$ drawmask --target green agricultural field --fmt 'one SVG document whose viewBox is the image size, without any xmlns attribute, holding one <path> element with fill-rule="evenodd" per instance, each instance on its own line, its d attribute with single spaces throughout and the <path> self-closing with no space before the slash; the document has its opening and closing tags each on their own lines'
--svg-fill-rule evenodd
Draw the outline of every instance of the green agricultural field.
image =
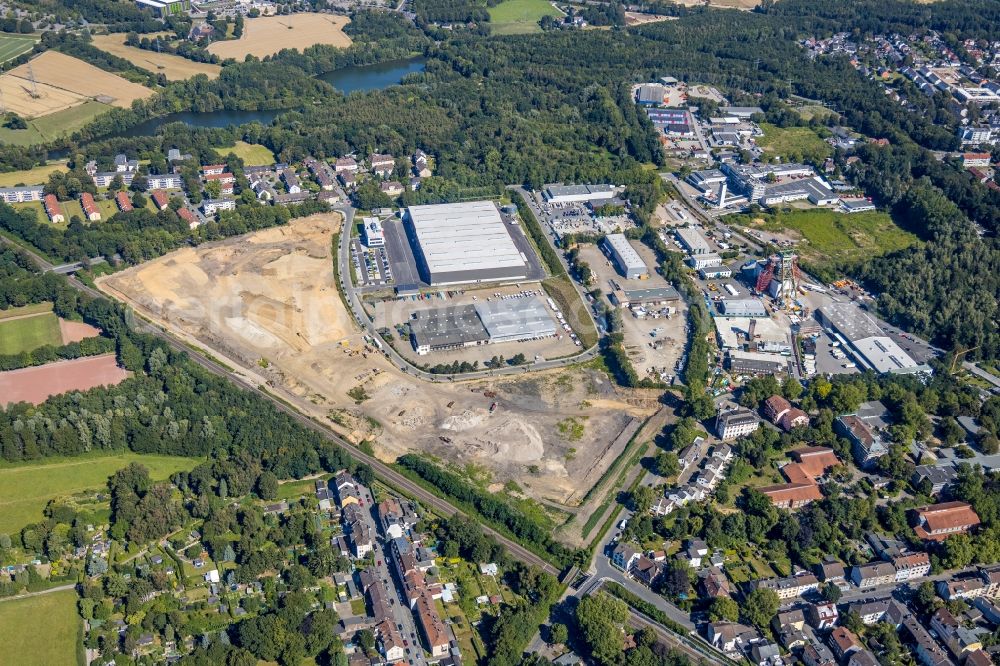
<svg viewBox="0 0 1000 666">
<path fill-rule="evenodd" d="M 765 136 L 756 139 L 758 145 L 772 155 L 780 156 L 782 160 L 791 162 L 808 160 L 817 161 L 825 158 L 831 155 L 833 150 L 815 131 L 807 127 L 796 127 L 782 128 L 766 123 L 760 123 Z"/>
<path fill-rule="evenodd" d="M 752 227 L 758 226 L 770 231 L 790 230 L 801 236 L 804 242 L 799 244 L 798 249 L 803 258 L 821 266 L 829 266 L 840 263 L 856 261 L 893 252 L 918 243 L 918 238 L 913 234 L 898 227 L 887 213 L 878 211 L 850 214 L 846 214 L 827 209 L 813 209 L 785 212 L 763 216 L 763 224 L 756 223 L 747 216 L 738 216 L 736 222 Z"/>
<path fill-rule="evenodd" d="M 77 593 L 73 590 L 65 590 L 28 598 L 0 600 L 0 634 L 3 638 L 3 652 L 11 659 L 8 663 L 20 666 L 47 666 L 51 664 L 77 664 L 77 644 L 82 621 L 77 612 Z"/>
<path fill-rule="evenodd" d="M 488 9 L 493 33 L 498 34 L 520 34 L 531 33 L 540 31 L 538 23 L 543 16 L 561 16 L 560 12 L 545 0 L 505 0 L 499 4 Z"/>
<path fill-rule="evenodd" d="M 241 158 L 246 166 L 268 166 L 275 163 L 275 157 L 272 151 L 265 146 L 257 144 L 252 144 L 241 141 L 237 141 L 234 146 L 213 148 L 220 157 L 224 157 L 230 153 L 232 153 Z"/>
<path fill-rule="evenodd" d="M 0 321 L 0 354 L 6 355 L 32 351 L 45 345 L 61 346 L 62 340 L 58 319 L 52 311 L 40 313 L 25 312 L 20 318 L 9 310 L 4 312 L 4 319 Z"/>
<path fill-rule="evenodd" d="M 147 467 L 153 479 L 162 480 L 168 478 L 174 472 L 193 468 L 197 463 L 197 459 L 168 456 L 129 453 L 113 455 L 96 455 L 72 458 L 62 458 L 0 466 L 0 533 L 15 533 L 27 524 L 41 520 L 46 503 L 56 497 L 75 494 L 83 491 L 102 488 L 111 474 L 132 462 L 137 462 Z"/>
<path fill-rule="evenodd" d="M 0 63 L 4 63 L 32 50 L 35 44 L 39 40 L 37 36 L 29 35 L 0 34 Z"/>
<path fill-rule="evenodd" d="M 48 142 L 63 135 L 70 134 L 86 125 L 98 116 L 112 108 L 111 106 L 92 100 L 79 105 L 26 121 L 29 128 L 22 130 L 14 130 L 0 126 L 0 142 L 24 146 Z"/>
</svg>

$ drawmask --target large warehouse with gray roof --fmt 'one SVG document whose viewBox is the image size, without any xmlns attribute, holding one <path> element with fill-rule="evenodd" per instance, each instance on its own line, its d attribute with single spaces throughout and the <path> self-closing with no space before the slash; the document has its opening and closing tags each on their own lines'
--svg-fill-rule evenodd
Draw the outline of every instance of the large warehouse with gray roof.
<svg viewBox="0 0 1000 666">
<path fill-rule="evenodd" d="M 429 309 L 418 312 L 409 323 L 412 344 L 417 353 L 422 355 L 434 351 L 460 348 L 478 345 L 539 339 L 557 335 L 557 326 L 540 298 L 535 296 L 502 300 L 480 301 L 471 305 Z"/>
<path fill-rule="evenodd" d="M 406 209 L 404 223 L 422 278 L 432 285 L 442 285 L 492 281 L 525 279 L 528 274 L 528 260 L 516 245 L 495 204 L 491 200 L 465 203 L 411 206 Z"/>
</svg>

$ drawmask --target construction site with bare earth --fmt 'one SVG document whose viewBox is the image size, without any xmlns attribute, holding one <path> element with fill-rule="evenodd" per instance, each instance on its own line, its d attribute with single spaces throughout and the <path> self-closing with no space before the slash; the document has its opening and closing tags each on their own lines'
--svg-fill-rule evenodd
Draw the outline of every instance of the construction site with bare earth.
<svg viewBox="0 0 1000 666">
<path fill-rule="evenodd" d="M 179 251 L 98 280 L 100 289 L 132 306 L 138 314 L 237 369 L 236 373 L 269 389 L 307 414 L 322 419 L 351 443 L 370 442 L 379 458 L 389 461 L 409 451 L 428 454 L 497 491 L 514 482 L 523 494 L 542 503 L 557 525 L 576 517 L 564 538 L 580 542 L 579 526 L 604 499 L 600 492 L 589 493 L 634 439 L 650 440 L 657 430 L 651 426 L 636 434 L 660 406 L 656 392 L 633 391 L 617 387 L 603 371 L 585 366 L 466 382 L 432 383 L 405 374 L 372 346 L 349 314 L 336 286 L 333 247 L 341 226 L 341 215 L 331 212 L 294 220 L 288 225 Z"/>
</svg>

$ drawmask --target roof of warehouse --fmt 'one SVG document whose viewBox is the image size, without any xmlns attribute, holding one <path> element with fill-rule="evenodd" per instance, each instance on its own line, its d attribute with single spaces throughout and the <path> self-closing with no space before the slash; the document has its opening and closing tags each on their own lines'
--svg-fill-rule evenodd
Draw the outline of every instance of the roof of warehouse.
<svg viewBox="0 0 1000 666">
<path fill-rule="evenodd" d="M 693 228 L 681 228 L 676 230 L 678 236 L 684 244 L 693 252 L 699 250 L 708 253 L 711 249 L 707 241 L 700 232 Z"/>
<path fill-rule="evenodd" d="M 417 318 L 409 321 L 411 332 L 419 346 L 447 346 L 487 340 L 489 336 L 480 319 L 476 309 L 473 305 L 464 305 L 424 310 L 417 313 Z"/>
<path fill-rule="evenodd" d="M 883 336 L 883 332 L 876 323 L 855 305 L 843 303 L 828 303 L 819 308 L 821 313 L 833 326 L 842 335 L 852 342 L 866 338 Z"/>
<path fill-rule="evenodd" d="M 599 195 L 614 191 L 614 186 L 607 184 L 593 184 L 589 185 L 585 184 L 571 185 L 552 184 L 546 186 L 546 190 L 549 197 L 566 196 L 575 196 L 593 194 Z"/>
<path fill-rule="evenodd" d="M 618 233 L 616 234 L 608 234 L 605 238 L 605 242 L 612 247 L 620 259 L 625 263 L 628 268 L 640 268 L 644 270 L 646 267 L 644 262 L 623 234 Z"/>
<path fill-rule="evenodd" d="M 917 367 L 917 363 L 895 342 L 887 336 L 874 336 L 852 341 L 852 345 L 859 351 L 867 362 L 871 364 L 877 372 L 888 372 L 904 370 Z"/>
<path fill-rule="evenodd" d="M 526 267 L 527 263 L 515 244 L 494 203 L 489 201 L 448 204 L 412 206 L 407 208 L 407 215 L 413 227 L 427 266 L 431 273 L 481 270 L 495 268 Z"/>
<path fill-rule="evenodd" d="M 473 305 L 483 325 L 491 338 L 503 338 L 519 335 L 526 337 L 553 335 L 556 331 L 556 325 L 541 299 L 537 295 L 526 298 L 517 298 L 502 300 L 480 301 Z"/>
<path fill-rule="evenodd" d="M 728 316 L 739 315 L 763 317 L 767 317 L 767 312 L 762 301 L 756 298 L 735 298 L 721 300 L 721 309 L 722 313 Z"/>
</svg>

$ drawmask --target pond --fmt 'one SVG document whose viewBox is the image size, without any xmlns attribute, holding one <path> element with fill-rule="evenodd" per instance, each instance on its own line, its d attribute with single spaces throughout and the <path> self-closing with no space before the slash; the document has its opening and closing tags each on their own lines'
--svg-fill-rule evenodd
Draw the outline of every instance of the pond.
<svg viewBox="0 0 1000 666">
<path fill-rule="evenodd" d="M 389 61 L 372 65 L 346 67 L 317 76 L 345 94 L 384 89 L 397 84 L 407 75 L 424 70 L 425 62 L 423 58 Z M 218 128 L 247 123 L 255 121 L 267 125 L 276 117 L 288 109 L 261 111 L 231 111 L 227 110 L 204 112 L 181 112 L 150 119 L 111 136 L 132 137 L 154 135 L 160 126 L 179 121 L 195 127 Z"/>
</svg>

